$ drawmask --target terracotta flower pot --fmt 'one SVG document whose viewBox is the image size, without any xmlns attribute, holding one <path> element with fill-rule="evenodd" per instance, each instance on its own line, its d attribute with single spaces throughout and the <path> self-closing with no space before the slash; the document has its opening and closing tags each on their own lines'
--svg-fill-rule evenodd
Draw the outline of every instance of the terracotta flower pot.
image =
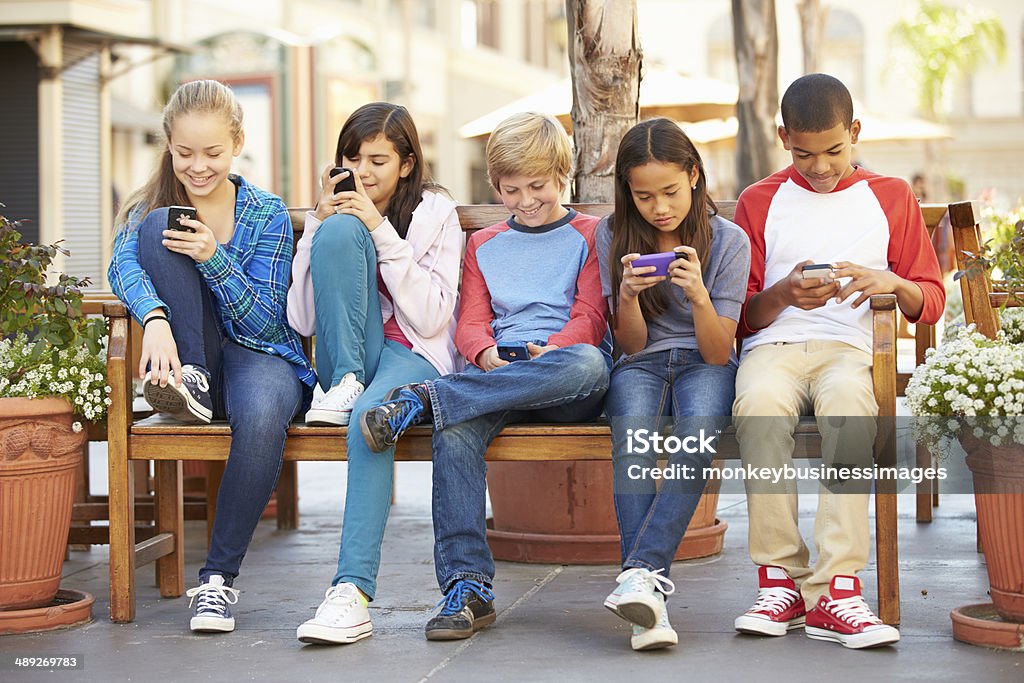
<svg viewBox="0 0 1024 683">
<path fill-rule="evenodd" d="M 82 446 L 87 434 L 85 429 L 77 433 L 72 430 L 73 417 L 70 404 L 64 399 L 0 398 L 0 610 L 24 609 L 41 606 L 52 602 L 58 590 L 70 523 L 76 474 L 82 455 Z"/>
<path fill-rule="evenodd" d="M 618 564 L 622 558 L 613 498 L 613 469 L 610 461 L 577 461 L 573 462 L 493 462 L 488 464 L 488 487 L 493 515 L 487 532 L 489 544 L 496 559 L 523 562 L 587 564 Z M 706 488 L 676 555 L 677 561 L 721 553 L 726 523 L 715 518 L 720 481 L 715 481 Z M 529 504 L 524 504 L 523 491 L 530 491 Z"/>
<path fill-rule="evenodd" d="M 1016 445 L 997 447 L 987 441 L 967 436 L 960 440 L 968 455 L 966 461 L 973 474 L 979 534 L 986 561 L 992 599 L 995 609 L 1003 619 L 1024 624 L 1024 446 Z"/>
</svg>

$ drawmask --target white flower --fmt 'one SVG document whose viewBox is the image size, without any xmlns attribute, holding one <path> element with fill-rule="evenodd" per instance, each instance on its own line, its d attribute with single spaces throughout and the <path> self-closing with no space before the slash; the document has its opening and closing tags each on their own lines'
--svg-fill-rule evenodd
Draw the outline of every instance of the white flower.
<svg viewBox="0 0 1024 683">
<path fill-rule="evenodd" d="M 74 433 L 79 433 L 83 430 L 83 426 L 81 422 L 75 421 L 72 425 L 72 429 Z"/>
</svg>

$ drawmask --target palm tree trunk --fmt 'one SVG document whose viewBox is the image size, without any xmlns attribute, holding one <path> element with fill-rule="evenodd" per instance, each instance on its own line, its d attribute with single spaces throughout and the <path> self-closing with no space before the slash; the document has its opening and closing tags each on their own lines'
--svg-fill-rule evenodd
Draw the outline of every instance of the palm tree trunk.
<svg viewBox="0 0 1024 683">
<path fill-rule="evenodd" d="M 747 186 L 775 171 L 776 114 L 779 101 L 777 75 L 778 43 L 774 0 L 732 0 L 734 41 L 737 64 L 739 89 L 737 107 L 738 124 L 736 167 L 737 192 L 742 191 Z"/>
<path fill-rule="evenodd" d="M 642 58 L 637 29 L 636 0 L 566 0 L 567 27 L 569 32 L 568 51 L 573 87 L 573 104 L 571 115 L 575 145 L 575 165 L 572 199 L 577 202 L 612 202 L 614 162 L 619 142 L 626 131 L 638 121 L 640 73 Z"/>
<path fill-rule="evenodd" d="M 828 7 L 822 8 L 819 0 L 801 0 L 798 4 L 798 10 L 800 18 L 803 55 L 803 74 L 817 73 L 820 69 L 820 50 L 824 34 L 824 29 L 828 13 Z"/>
</svg>

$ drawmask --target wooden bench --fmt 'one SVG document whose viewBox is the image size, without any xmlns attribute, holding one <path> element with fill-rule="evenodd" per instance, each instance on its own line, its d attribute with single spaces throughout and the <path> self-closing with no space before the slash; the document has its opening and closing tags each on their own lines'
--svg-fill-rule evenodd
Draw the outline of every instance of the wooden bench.
<svg viewBox="0 0 1024 683">
<path fill-rule="evenodd" d="M 199 426 L 175 424 L 158 416 L 133 422 L 131 409 L 133 393 L 129 327 L 132 322 L 123 303 L 113 303 L 103 306 L 109 321 L 108 371 L 113 400 L 108 420 L 111 620 L 126 623 L 135 618 L 135 569 L 155 560 L 160 593 L 164 597 L 178 597 L 184 592 L 183 520 L 181 459 L 226 461 L 231 435 L 226 423 Z M 489 461 L 611 460 L 610 431 L 606 423 L 584 424 L 527 424 L 507 426 L 489 447 L 486 457 Z M 876 494 L 876 553 L 880 617 L 889 624 L 899 623 L 899 604 L 896 491 L 893 486 Z M 894 416 L 897 389 L 905 385 L 908 376 L 896 374 L 895 296 L 880 294 L 871 298 L 874 335 L 874 385 L 881 416 Z M 300 423 L 291 426 L 284 453 L 285 463 L 277 491 L 294 490 L 295 460 L 344 461 L 346 427 L 310 427 Z M 136 483 L 130 464 L 142 460 L 155 460 L 155 536 L 136 544 L 134 495 Z M 499 205 L 466 205 L 457 209 L 463 229 L 470 232 L 506 219 L 508 213 Z M 403 437 L 396 452 L 396 460 L 431 460 L 430 428 L 416 426 Z M 812 419 L 802 421 L 797 431 L 795 457 L 820 457 L 820 437 Z M 887 432 L 879 441 L 878 458 L 883 462 L 895 462 L 895 434 Z M 720 444 L 720 458 L 739 458 L 735 438 L 727 433 Z M 612 211 L 611 204 L 574 205 L 581 212 L 602 216 Z M 945 206 L 924 207 L 928 225 L 935 226 L 945 212 Z M 305 210 L 295 209 L 290 213 L 297 240 L 302 231 Z M 720 214 L 731 219 L 736 202 L 719 202 Z"/>
</svg>

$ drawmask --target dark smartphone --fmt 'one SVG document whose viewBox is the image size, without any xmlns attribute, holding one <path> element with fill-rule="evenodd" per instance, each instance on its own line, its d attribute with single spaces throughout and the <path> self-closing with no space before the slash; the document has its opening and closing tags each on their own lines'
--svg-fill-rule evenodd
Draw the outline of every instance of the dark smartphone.
<svg viewBox="0 0 1024 683">
<path fill-rule="evenodd" d="M 354 173 L 351 169 L 335 166 L 330 172 L 330 177 L 333 178 L 343 172 L 347 172 L 347 175 L 339 181 L 334 187 L 334 194 L 346 191 L 357 191 Z"/>
<path fill-rule="evenodd" d="M 181 206 L 171 206 L 168 210 L 167 229 L 180 231 L 195 232 L 194 228 L 184 226 L 179 223 L 179 218 L 195 219 L 197 215 L 195 207 Z"/>
<path fill-rule="evenodd" d="M 496 346 L 499 358 L 508 362 L 512 362 L 526 360 L 530 360 L 530 354 L 526 344 L 500 344 Z"/>
</svg>

